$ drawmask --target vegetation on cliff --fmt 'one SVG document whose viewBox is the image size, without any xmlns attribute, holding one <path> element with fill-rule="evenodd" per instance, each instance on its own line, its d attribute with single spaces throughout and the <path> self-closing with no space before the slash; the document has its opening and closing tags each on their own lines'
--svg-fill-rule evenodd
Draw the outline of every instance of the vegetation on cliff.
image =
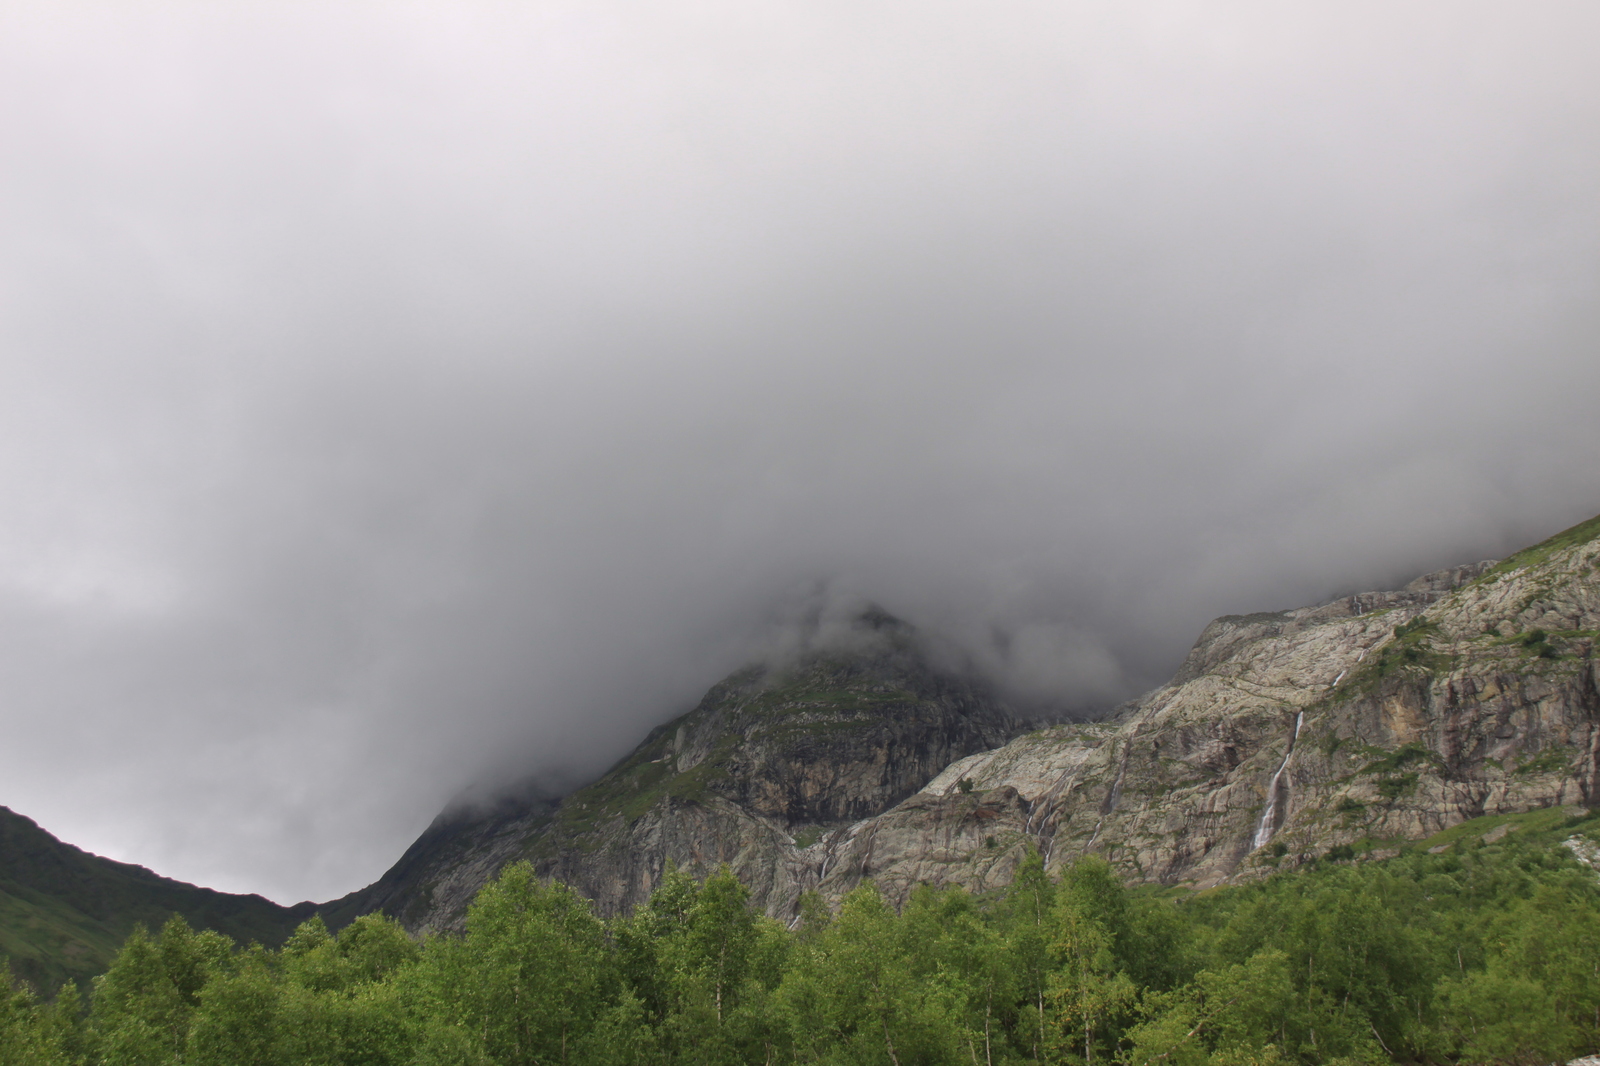
<svg viewBox="0 0 1600 1066">
<path fill-rule="evenodd" d="M 851 893 L 835 916 L 813 896 L 792 930 L 753 910 L 746 888 L 725 869 L 701 882 L 675 871 L 631 917 L 603 920 L 568 886 L 539 880 L 527 864 L 512 865 L 474 900 L 465 933 L 414 940 L 390 919 L 367 915 L 334 936 L 312 918 L 277 952 L 170 920 L 156 937 L 137 929 L 94 987 L 85 1013 L 71 984 L 49 1005 L 21 986 L 0 1004 L 0 1066 L 184 1064 L 188 1066 L 501 1064 L 1056 1063 L 1198 1066 L 1279 1063 L 1474 1062 L 1543 1063 L 1594 1050 L 1600 1042 L 1600 884 L 1581 856 L 1600 854 L 1600 816 L 1544 812 L 1490 828 L 1469 824 L 1384 862 L 1323 861 L 1252 884 L 1193 894 L 1125 888 L 1104 860 L 1085 857 L 1054 880 L 1035 858 L 1005 891 L 975 896 L 956 886 L 918 889 L 897 914 L 868 882 Z"/>
</svg>

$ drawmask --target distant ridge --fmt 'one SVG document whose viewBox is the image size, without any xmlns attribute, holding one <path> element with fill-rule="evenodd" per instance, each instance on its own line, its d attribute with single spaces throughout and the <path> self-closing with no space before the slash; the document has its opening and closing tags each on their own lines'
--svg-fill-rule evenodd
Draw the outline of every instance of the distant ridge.
<svg viewBox="0 0 1600 1066">
<path fill-rule="evenodd" d="M 0 952 L 9 958 L 13 974 L 47 993 L 68 980 L 82 980 L 102 972 L 136 924 L 157 928 L 177 912 L 197 929 L 213 929 L 239 941 L 278 946 L 297 925 L 315 912 L 316 904 L 304 903 L 285 908 L 258 895 L 229 894 L 163 877 L 145 868 L 100 857 L 58 840 L 30 819 L 0 805 Z"/>
</svg>

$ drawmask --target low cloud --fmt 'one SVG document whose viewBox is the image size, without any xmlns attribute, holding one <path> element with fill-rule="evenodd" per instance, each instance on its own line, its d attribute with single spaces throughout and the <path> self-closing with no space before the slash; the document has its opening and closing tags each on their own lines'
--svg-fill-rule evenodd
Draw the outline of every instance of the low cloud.
<svg viewBox="0 0 1600 1066">
<path fill-rule="evenodd" d="M 1600 96 L 1587 46 L 1600 27 L 1593 5 L 1373 4 L 676 5 L 502 4 L 37 6 L 0 15 L 0 129 L 11 158 L 0 185 L 0 684 L 3 802 L 74 843 L 193 881 L 289 900 L 333 897 L 375 878 L 450 797 L 481 781 L 582 781 L 762 648 L 800 589 L 880 606 L 959 648 L 1027 702 L 1085 713 L 1164 681 L 1210 616 L 1297 605 L 1511 550 L 1600 510 L 1598 324 Z"/>
</svg>

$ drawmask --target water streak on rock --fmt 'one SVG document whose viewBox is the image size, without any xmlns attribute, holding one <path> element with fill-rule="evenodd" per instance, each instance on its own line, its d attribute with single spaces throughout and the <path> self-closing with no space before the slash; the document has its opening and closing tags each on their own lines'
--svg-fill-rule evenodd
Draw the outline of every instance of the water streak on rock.
<svg viewBox="0 0 1600 1066">
<path fill-rule="evenodd" d="M 1287 768 L 1302 726 L 1304 715 L 1303 711 L 1297 713 L 1293 732 L 1287 749 L 1280 765 L 1270 781 L 1268 792 L 1268 801 L 1252 841 L 1252 850 L 1260 847 L 1269 842 L 1275 830 L 1273 820 L 1277 810 L 1280 782 Z"/>
</svg>

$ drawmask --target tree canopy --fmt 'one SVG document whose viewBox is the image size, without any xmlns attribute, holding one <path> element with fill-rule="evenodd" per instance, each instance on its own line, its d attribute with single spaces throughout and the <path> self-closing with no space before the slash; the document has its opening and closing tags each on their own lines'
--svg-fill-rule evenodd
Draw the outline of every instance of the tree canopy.
<svg viewBox="0 0 1600 1066">
<path fill-rule="evenodd" d="M 835 914 L 811 897 L 790 927 L 751 910 L 747 889 L 724 867 L 702 881 L 670 869 L 647 904 L 630 916 L 603 921 L 575 891 L 515 863 L 479 893 L 463 935 L 414 939 L 387 917 L 367 915 L 334 934 L 313 917 L 275 952 L 171 919 L 156 934 L 137 928 L 85 997 L 70 983 L 47 1001 L 17 982 L 0 999 L 0 1066 L 486 1066 L 781 1063 L 856 1066 L 1053 1063 L 1161 1066 L 1410 1062 L 1539 1064 L 1571 1058 L 1600 1048 L 1600 882 L 1557 838 L 1594 831 L 1600 820 L 1578 819 L 1552 833 L 1521 833 L 1492 842 L 1464 835 L 1438 855 L 1418 848 L 1383 862 L 1325 861 L 1249 884 L 1201 892 L 1126 888 L 1103 860 L 1086 858 L 1053 879 L 1034 855 L 1008 890 L 978 897 L 955 887 L 918 889 L 897 913 L 868 882 L 846 896 Z"/>
</svg>

